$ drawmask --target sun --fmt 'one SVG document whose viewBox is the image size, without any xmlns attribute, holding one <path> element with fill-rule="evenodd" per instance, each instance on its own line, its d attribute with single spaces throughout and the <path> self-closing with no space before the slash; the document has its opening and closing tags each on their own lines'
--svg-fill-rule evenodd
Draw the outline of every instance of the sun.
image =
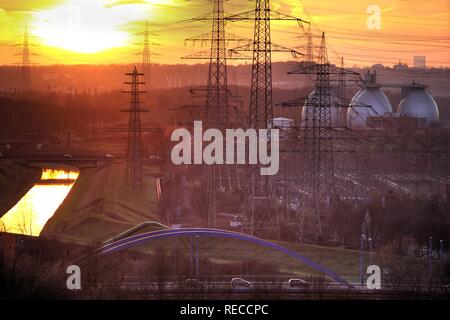
<svg viewBox="0 0 450 320">
<path fill-rule="evenodd" d="M 144 20 L 148 14 L 149 8 L 148 4 L 133 4 L 111 5 L 112 2 L 107 0 L 68 0 L 61 5 L 48 9 L 37 11 L 33 14 L 33 20 L 30 32 L 41 39 L 46 45 L 84 54 L 91 54 L 114 48 L 126 46 L 130 43 L 132 36 L 126 30 L 127 24 L 133 21 Z"/>
</svg>

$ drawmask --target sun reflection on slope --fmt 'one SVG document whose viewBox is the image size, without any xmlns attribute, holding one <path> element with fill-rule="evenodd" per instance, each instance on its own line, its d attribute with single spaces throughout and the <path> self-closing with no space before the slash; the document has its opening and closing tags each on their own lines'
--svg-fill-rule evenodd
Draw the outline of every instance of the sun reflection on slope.
<svg viewBox="0 0 450 320">
<path fill-rule="evenodd" d="M 38 236 L 46 223 L 53 215 L 65 198 L 74 184 L 70 183 L 39 184 L 39 182 L 31 188 L 23 198 L 0 219 L 0 231 L 34 236 Z M 73 171 L 53 170 L 46 169 L 42 172 L 41 180 L 75 180 L 78 176 L 78 172 Z"/>
</svg>

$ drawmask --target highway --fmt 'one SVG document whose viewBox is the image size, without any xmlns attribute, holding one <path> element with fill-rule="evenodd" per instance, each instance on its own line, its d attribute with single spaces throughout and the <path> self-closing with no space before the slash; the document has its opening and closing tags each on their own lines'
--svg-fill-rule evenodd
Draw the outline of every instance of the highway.
<svg viewBox="0 0 450 320">
<path fill-rule="evenodd" d="M 209 298 L 232 299 L 298 299 L 302 300 L 323 298 L 321 299 L 396 299 L 435 299 L 448 300 L 450 297 L 450 293 L 448 289 L 443 287 L 430 291 L 425 288 L 413 288 L 409 287 L 397 288 L 385 286 L 380 290 L 370 290 L 363 288 L 349 289 L 337 284 L 330 284 L 324 285 L 320 283 L 312 284 L 310 288 L 292 288 L 285 282 L 259 282 L 253 283 L 248 287 L 232 287 L 230 282 L 217 282 L 204 284 L 201 286 L 192 287 L 183 282 L 166 282 L 162 285 L 155 281 L 151 282 L 126 282 L 122 284 L 94 285 L 95 289 L 100 290 L 106 290 L 111 292 L 118 291 L 137 297 L 142 296 L 159 296 L 164 295 L 164 298 Z M 91 287 L 88 284 L 85 289 Z"/>
<path fill-rule="evenodd" d="M 125 157 L 121 155 L 115 155 L 109 158 L 104 154 L 75 154 L 53 153 L 3 153 L 0 159 L 20 160 L 39 161 L 98 161 L 103 160 L 121 158 Z"/>
<path fill-rule="evenodd" d="M 97 166 L 97 165 L 108 161 L 119 160 L 126 160 L 126 156 L 123 154 L 103 154 L 97 153 L 83 154 L 73 153 L 69 154 L 59 153 L 0 153 L 0 160 L 4 159 L 16 161 L 26 161 L 30 163 L 52 163 L 84 165 L 90 165 Z M 143 161 L 155 164 L 162 163 L 162 159 L 148 159 L 144 158 Z"/>
<path fill-rule="evenodd" d="M 15 161 L 24 161 L 28 163 L 28 165 L 35 164 L 58 164 L 71 166 L 78 167 L 98 167 L 102 163 L 109 160 L 114 160 L 112 159 L 107 159 L 105 156 L 101 157 L 94 157 L 91 155 L 64 156 L 64 154 L 1 154 L 0 159 L 5 159 Z"/>
</svg>

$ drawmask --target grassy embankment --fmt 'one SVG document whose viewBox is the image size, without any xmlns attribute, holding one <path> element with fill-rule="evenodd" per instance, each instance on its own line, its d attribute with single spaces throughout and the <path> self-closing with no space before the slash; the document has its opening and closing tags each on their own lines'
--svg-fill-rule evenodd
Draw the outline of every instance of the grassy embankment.
<svg viewBox="0 0 450 320">
<path fill-rule="evenodd" d="M 159 221 L 156 211 L 155 179 L 153 175 L 156 169 L 144 167 L 144 186 L 142 192 L 131 190 L 126 181 L 126 165 L 120 161 L 114 161 L 97 168 L 80 169 L 80 175 L 66 198 L 52 217 L 47 223 L 40 236 L 81 243 L 99 243 L 144 221 Z"/>
</svg>

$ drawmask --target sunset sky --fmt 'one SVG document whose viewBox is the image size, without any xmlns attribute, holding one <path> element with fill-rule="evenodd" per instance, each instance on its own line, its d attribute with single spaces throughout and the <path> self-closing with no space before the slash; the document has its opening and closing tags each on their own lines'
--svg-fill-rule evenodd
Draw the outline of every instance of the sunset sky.
<svg viewBox="0 0 450 320">
<path fill-rule="evenodd" d="M 0 65 L 19 63 L 22 34 L 27 24 L 31 37 L 32 62 L 38 64 L 119 63 L 139 62 L 142 43 L 142 33 L 145 19 L 149 20 L 152 37 L 152 61 L 160 63 L 193 63 L 180 58 L 206 48 L 198 44 L 194 47 L 188 43 L 186 47 L 184 39 L 209 32 L 211 24 L 202 22 L 185 23 L 180 21 L 208 13 L 212 7 L 211 1 L 202 0 L 9 0 L 0 0 Z M 421 1 L 391 0 L 354 0 L 346 1 L 281 0 L 272 2 L 272 9 L 302 18 L 312 22 L 312 30 L 317 36 L 324 30 L 328 38 L 330 59 L 334 62 L 341 56 L 345 57 L 347 65 L 371 65 L 375 63 L 394 64 L 400 61 L 412 64 L 413 55 L 425 55 L 429 66 L 450 66 L 450 1 L 438 0 Z M 305 39 L 301 37 L 302 32 L 295 22 L 272 22 L 272 42 L 288 47 L 297 47 L 304 52 Z M 225 12 L 229 14 L 254 9 L 254 1 L 242 0 L 230 0 L 225 3 Z M 253 24 L 244 22 L 227 23 L 227 32 L 251 38 Z M 377 5 L 381 10 L 381 30 L 369 29 L 367 25 L 369 5 Z M 291 59 L 287 54 L 275 54 L 274 60 Z"/>
</svg>

